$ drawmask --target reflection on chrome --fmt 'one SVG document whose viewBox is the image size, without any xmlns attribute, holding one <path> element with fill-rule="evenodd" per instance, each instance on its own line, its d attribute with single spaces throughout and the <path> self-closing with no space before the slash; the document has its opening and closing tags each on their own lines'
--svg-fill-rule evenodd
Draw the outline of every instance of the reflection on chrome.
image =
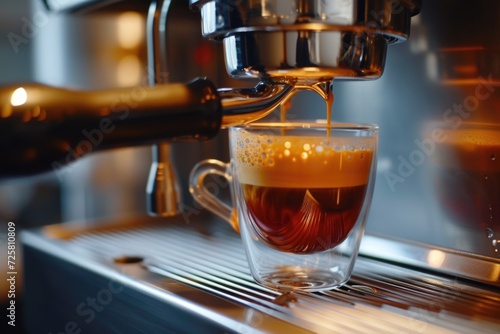
<svg viewBox="0 0 500 334">
<path fill-rule="evenodd" d="M 432 267 L 437 268 L 441 267 L 444 262 L 446 257 L 445 253 L 439 250 L 435 249 L 431 250 L 430 250 L 427 256 L 427 260 L 428 264 Z"/>
</svg>

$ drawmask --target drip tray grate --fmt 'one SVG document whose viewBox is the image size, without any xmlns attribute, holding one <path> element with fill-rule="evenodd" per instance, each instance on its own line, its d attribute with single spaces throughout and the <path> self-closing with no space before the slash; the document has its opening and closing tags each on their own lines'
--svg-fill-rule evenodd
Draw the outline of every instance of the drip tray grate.
<svg viewBox="0 0 500 334">
<path fill-rule="evenodd" d="M 173 224 L 169 225 L 152 224 L 139 228 L 125 228 L 77 233 L 66 239 L 56 239 L 58 246 L 103 264 L 111 262 L 114 266 L 127 265 L 127 259 L 132 259 L 149 272 L 193 288 L 208 298 L 221 298 L 245 310 L 244 317 L 236 317 L 239 322 L 256 330 L 269 331 L 262 320 L 264 316 L 270 316 L 301 331 L 333 333 L 357 332 L 410 333 L 500 333 L 500 292 L 494 287 L 457 278 L 397 265 L 362 256 L 357 261 L 352 278 L 343 287 L 329 291 L 312 293 L 289 293 L 283 294 L 256 284 L 250 274 L 239 235 L 216 222 L 205 226 Z M 229 309 L 211 311 L 222 313 L 227 317 L 232 317 Z M 134 277 L 141 284 L 156 285 Z M 161 291 L 166 288 L 159 284 L 155 288 Z M 118 259 L 115 264 L 109 259 Z"/>
</svg>

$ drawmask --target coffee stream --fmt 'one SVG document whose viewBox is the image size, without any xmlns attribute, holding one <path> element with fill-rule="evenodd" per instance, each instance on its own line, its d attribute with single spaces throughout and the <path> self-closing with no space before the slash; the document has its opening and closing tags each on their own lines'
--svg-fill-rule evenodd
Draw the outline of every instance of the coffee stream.
<svg viewBox="0 0 500 334">
<path fill-rule="evenodd" d="M 340 244 L 345 240 L 358 219 L 365 196 L 368 171 L 372 156 L 372 152 L 362 150 L 348 155 L 344 152 L 331 152 L 337 157 L 328 161 L 338 165 L 331 169 L 331 174 L 340 173 L 350 164 L 355 163 L 362 167 L 355 178 L 363 181 L 337 187 L 325 180 L 319 180 L 322 184 L 318 188 L 318 181 L 313 181 L 306 175 L 309 170 L 299 174 L 285 186 L 279 186 L 275 184 L 243 184 L 242 187 L 250 219 L 259 238 L 274 248 L 284 251 L 304 254 L 324 251 Z M 290 107 L 293 95 L 300 89 L 308 89 L 316 92 L 326 101 L 327 136 L 332 136 L 330 131 L 332 107 L 334 98 L 330 82 L 321 82 L 313 85 L 299 86 L 283 103 L 281 107 L 281 122 L 286 121 L 286 114 Z M 289 173 L 292 166 L 284 164 L 281 168 L 284 174 Z M 317 168 L 318 164 L 312 163 L 305 168 Z M 343 162 L 343 156 L 353 160 L 348 163 Z M 326 161 L 317 161 L 323 165 Z M 296 187 L 290 184 L 301 184 Z"/>
</svg>

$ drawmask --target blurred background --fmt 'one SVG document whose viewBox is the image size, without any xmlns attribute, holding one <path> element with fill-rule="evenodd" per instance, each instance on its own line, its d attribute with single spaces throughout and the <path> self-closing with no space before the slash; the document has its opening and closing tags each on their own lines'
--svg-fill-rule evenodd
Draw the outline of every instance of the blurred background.
<svg viewBox="0 0 500 334">
<path fill-rule="evenodd" d="M 33 184 L 43 192 L 47 191 L 47 203 L 50 208 L 47 212 L 47 217 L 43 212 L 41 219 L 47 221 L 59 217 L 58 203 L 54 209 L 50 201 L 57 197 L 58 189 L 50 179 L 45 176 L 31 180 L 0 182 L 0 221 L 2 228 L 0 235 L 1 254 L 0 256 L 2 275 L 0 286 L 0 307 L 5 310 L 8 302 L 7 295 L 8 288 L 6 283 L 7 261 L 7 222 L 19 218 L 25 206 L 31 202 L 32 211 L 34 208 L 35 198 Z M 32 54 L 32 43 L 21 44 L 18 49 L 13 47 L 8 37 L 14 37 L 13 33 L 21 36 L 22 23 L 21 18 L 30 18 L 31 8 L 29 0 L 13 1 L 1 0 L 0 5 L 0 58 L 0 85 L 4 85 L 19 81 L 31 81 L 33 77 Z M 15 329 L 9 326 L 3 320 L 1 326 L 5 332 L 15 332 L 22 333 L 22 315 L 18 307 L 18 316 Z M 28 226 L 29 222 L 36 225 L 36 216 L 30 219 L 25 216 L 19 226 Z M 18 293 L 16 300 L 22 306 L 22 297 Z M 16 283 L 19 289 L 22 281 Z M 21 244 L 17 242 L 18 252 Z"/>
</svg>

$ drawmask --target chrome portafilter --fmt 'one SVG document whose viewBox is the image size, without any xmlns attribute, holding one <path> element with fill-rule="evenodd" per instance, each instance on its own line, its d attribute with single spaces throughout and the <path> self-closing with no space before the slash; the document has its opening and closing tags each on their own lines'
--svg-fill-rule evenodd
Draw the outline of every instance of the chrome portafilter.
<svg viewBox="0 0 500 334">
<path fill-rule="evenodd" d="M 246 1 L 238 0 L 191 0 L 190 4 L 200 10 L 202 21 L 202 33 L 204 37 L 223 42 L 227 72 L 236 79 L 274 77 L 293 77 L 303 81 L 330 81 L 334 78 L 375 79 L 382 75 L 385 63 L 387 45 L 404 41 L 409 37 L 411 16 L 417 14 L 421 7 L 421 0 L 376 0 L 370 1 L 348 0 L 279 0 Z"/>
</svg>

